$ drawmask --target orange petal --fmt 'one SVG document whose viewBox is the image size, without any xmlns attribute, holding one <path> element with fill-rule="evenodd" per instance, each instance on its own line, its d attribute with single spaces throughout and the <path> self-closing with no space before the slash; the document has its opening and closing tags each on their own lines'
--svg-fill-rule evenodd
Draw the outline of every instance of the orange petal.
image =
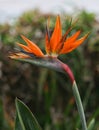
<svg viewBox="0 0 99 130">
<path fill-rule="evenodd" d="M 58 45 L 62 35 L 61 25 L 60 18 L 61 17 L 57 16 L 55 27 L 51 37 L 50 41 L 52 52 L 58 51 L 57 50 L 57 45 Z"/>
<path fill-rule="evenodd" d="M 50 19 L 48 19 L 46 27 L 46 32 L 45 41 L 46 45 L 45 43 L 45 49 L 47 54 L 50 54 L 51 51 L 50 38 L 49 25 Z"/>
<path fill-rule="evenodd" d="M 64 43 L 62 44 L 64 44 L 60 52 L 60 53 L 65 50 L 65 52 L 67 47 L 67 51 L 69 47 L 70 49 L 71 44 L 69 43 L 75 42 L 75 41 L 80 34 L 81 31 L 80 30 L 78 31 L 73 35 L 65 40 L 65 43 L 64 40 L 65 35 L 67 36 L 69 34 L 67 33 L 63 36 L 63 39 L 62 39 Z M 68 30 L 66 31 L 68 32 L 72 29 L 70 29 Z"/>
<path fill-rule="evenodd" d="M 81 44 L 82 44 L 83 41 L 87 38 L 88 34 L 85 35 L 85 36 L 79 39 L 74 42 L 69 42 L 71 43 L 67 42 L 66 44 L 68 44 L 61 50 L 60 54 L 63 54 L 68 53 L 75 49 Z"/>
<path fill-rule="evenodd" d="M 31 50 L 28 46 L 18 43 L 16 44 L 19 46 L 27 52 L 31 52 Z"/>
<path fill-rule="evenodd" d="M 71 30 L 73 28 L 74 24 L 70 26 L 70 27 L 62 37 L 58 45 L 57 45 L 56 49 L 57 48 L 57 53 L 59 53 L 62 49 L 64 45 L 64 42 L 67 42 L 68 40 L 73 40 L 73 39 L 76 39 L 79 35 L 80 34 L 80 31 L 77 32 L 77 34 L 75 34 L 75 36 L 71 37 L 70 38 L 67 38 L 68 34 Z M 65 39 L 67 40 L 65 41 Z M 67 38 L 67 39 L 66 39 Z"/>
<path fill-rule="evenodd" d="M 45 55 L 43 53 L 37 45 L 28 39 L 24 36 L 22 35 L 23 40 L 27 43 L 28 47 L 31 51 L 31 53 L 36 54 L 34 55 L 41 57 Z"/>
<path fill-rule="evenodd" d="M 81 32 L 80 30 L 78 31 L 74 34 L 68 38 L 67 38 L 65 42 L 67 41 L 72 42 L 73 42 L 77 39 Z M 64 44 L 65 46 L 65 43 Z"/>
<path fill-rule="evenodd" d="M 46 46 L 45 50 L 46 48 L 46 52 L 48 55 L 51 51 L 50 43 L 48 38 L 48 34 L 46 34 L 45 38 L 46 44 Z"/>
<path fill-rule="evenodd" d="M 10 55 L 9 57 L 12 59 L 25 58 L 29 58 L 30 56 L 20 52 L 19 53 L 15 53 Z"/>
<path fill-rule="evenodd" d="M 66 37 L 67 39 L 67 37 L 69 33 L 72 29 L 77 21 L 77 19 L 69 28 L 63 36 L 62 35 L 61 42 L 63 42 L 64 44 Z M 67 41 L 67 40 L 66 39 L 66 41 Z"/>
</svg>

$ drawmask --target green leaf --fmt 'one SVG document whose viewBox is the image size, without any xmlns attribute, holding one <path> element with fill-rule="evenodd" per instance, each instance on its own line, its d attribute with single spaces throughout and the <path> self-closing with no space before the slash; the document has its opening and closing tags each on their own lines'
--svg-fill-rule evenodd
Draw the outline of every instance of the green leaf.
<svg viewBox="0 0 99 130">
<path fill-rule="evenodd" d="M 13 129 L 18 130 L 22 130 L 22 128 L 21 124 L 19 120 L 17 110 L 16 113 L 16 117 L 15 124 L 15 128 Z"/>
<path fill-rule="evenodd" d="M 23 102 L 18 99 L 16 99 L 16 117 L 15 126 L 15 130 L 41 130 L 41 129 L 37 121 L 32 113 L 29 109 Z"/>
<path fill-rule="evenodd" d="M 95 119 L 93 118 L 90 122 L 88 126 L 88 129 L 86 130 L 93 130 L 94 128 L 95 123 Z"/>
</svg>

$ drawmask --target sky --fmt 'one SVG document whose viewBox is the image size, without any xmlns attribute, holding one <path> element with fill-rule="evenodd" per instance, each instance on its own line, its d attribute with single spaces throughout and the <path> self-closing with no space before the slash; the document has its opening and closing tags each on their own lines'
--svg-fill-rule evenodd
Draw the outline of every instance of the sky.
<svg viewBox="0 0 99 130">
<path fill-rule="evenodd" d="M 0 0 L 0 22 L 4 22 L 9 21 L 14 18 L 18 17 L 20 15 L 24 12 L 28 10 L 29 10 L 37 8 L 43 12 L 43 13 L 47 13 L 49 12 L 53 13 L 60 14 L 62 11 L 71 13 L 72 12 L 76 10 L 83 9 L 87 10 L 87 11 L 95 13 L 99 16 L 99 0 Z"/>
</svg>

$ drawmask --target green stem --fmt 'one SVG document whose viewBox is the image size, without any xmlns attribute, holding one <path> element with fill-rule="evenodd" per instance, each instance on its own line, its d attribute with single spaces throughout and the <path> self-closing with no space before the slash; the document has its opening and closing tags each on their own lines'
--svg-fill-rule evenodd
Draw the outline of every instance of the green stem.
<svg viewBox="0 0 99 130">
<path fill-rule="evenodd" d="M 77 106 L 80 117 L 82 125 L 83 130 L 87 130 L 87 126 L 85 116 L 83 107 L 80 96 L 77 86 L 76 82 L 74 80 L 73 85 L 72 89 L 73 87 L 73 92 Z"/>
<path fill-rule="evenodd" d="M 62 67 L 64 70 L 68 75 L 71 81 L 73 88 L 72 86 L 73 92 L 77 106 L 77 107 L 81 121 L 83 130 L 87 130 L 87 126 L 85 116 L 83 107 L 80 96 L 77 86 L 74 76 L 69 66 L 68 65 L 61 62 Z"/>
</svg>

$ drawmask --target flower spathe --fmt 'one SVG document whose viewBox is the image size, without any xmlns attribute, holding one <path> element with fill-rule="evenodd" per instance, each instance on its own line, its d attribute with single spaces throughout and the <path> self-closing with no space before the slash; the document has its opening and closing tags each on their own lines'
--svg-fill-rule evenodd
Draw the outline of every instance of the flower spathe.
<svg viewBox="0 0 99 130">
<path fill-rule="evenodd" d="M 33 42 L 28 39 L 24 36 L 23 35 L 21 36 L 23 40 L 28 44 L 26 45 L 22 45 L 24 44 L 17 43 L 19 47 L 20 46 L 21 47 L 23 51 L 18 52 L 10 55 L 10 58 L 16 59 L 17 58 L 28 58 L 32 56 L 33 55 L 34 55 L 38 57 L 46 57 L 44 56 L 56 57 L 61 54 L 65 54 L 70 52 L 77 48 L 80 44 L 82 44 L 85 39 L 87 38 L 88 34 L 87 34 L 79 39 L 78 38 L 81 32 L 80 30 L 79 30 L 71 36 L 69 38 L 68 35 L 72 28 L 69 28 L 65 34 L 63 36 L 62 34 L 62 30 L 60 18 L 61 17 L 57 16 L 56 21 L 56 23 L 52 34 L 50 34 L 49 28 L 48 24 L 46 29 L 45 44 L 46 53 L 48 54 L 44 55 L 44 54 L 38 46 Z"/>
</svg>

